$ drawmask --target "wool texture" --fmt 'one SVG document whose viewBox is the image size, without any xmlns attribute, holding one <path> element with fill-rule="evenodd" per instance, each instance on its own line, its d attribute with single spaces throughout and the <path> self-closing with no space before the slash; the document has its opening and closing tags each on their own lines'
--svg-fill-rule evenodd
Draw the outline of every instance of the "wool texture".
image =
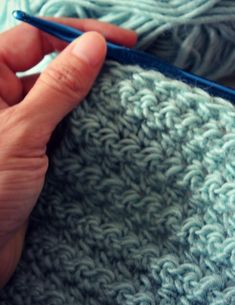
<svg viewBox="0 0 235 305">
<path fill-rule="evenodd" d="M 50 164 L 44 188 L 30 219 L 30 223 L 22 258 L 12 279 L 0 293 L 0 305 L 60 305 L 64 304 L 111 305 L 235 305 L 235 163 L 234 159 L 235 145 L 235 108 L 229 101 L 211 96 L 201 89 L 189 86 L 177 80 L 172 80 L 155 71 L 147 71 L 137 66 L 125 66 L 112 61 L 107 61 L 90 94 L 64 121 L 60 140 L 50 153 Z M 93 7 L 103 5 L 104 11 L 108 11 L 107 1 L 73 1 L 76 5 Z M 149 0 L 135 3 L 144 8 L 154 2 Z M 186 5 L 192 3 L 209 3 L 213 1 L 181 1 Z M 45 6 L 50 7 L 49 3 L 61 3 L 61 1 L 44 1 Z M 111 8 L 115 7 L 115 1 L 109 1 Z M 127 7 L 126 2 L 119 0 L 119 4 Z M 164 6 L 167 2 L 154 1 Z M 128 1 L 130 6 L 135 1 Z M 171 1 L 176 4 L 180 1 Z"/>
<path fill-rule="evenodd" d="M 205 77 L 216 80 L 235 73 L 235 4 L 234 0 L 36 0 L 32 1 L 28 0 L 1 0 L 0 9 L 0 23 L 3 28 L 18 24 L 13 18 L 11 14 L 12 10 L 17 9 L 22 9 L 34 15 L 53 16 L 65 16 L 79 18 L 94 18 L 116 24 L 126 28 L 135 30 L 138 34 L 138 43 L 137 48 L 153 53 L 177 66 L 188 70 Z"/>
<path fill-rule="evenodd" d="M 227 305 L 235 304 L 235 258 L 234 254 L 235 236 L 234 206 L 235 168 L 234 158 L 235 140 L 235 111 L 231 104 L 219 98 L 213 98 L 200 89 L 190 87 L 178 81 L 173 81 L 154 71 L 144 71 L 138 67 L 122 66 L 114 62 L 108 62 L 87 99 L 67 118 L 66 131 L 60 145 L 53 154 L 45 186 L 31 220 L 23 256 L 14 277 L 0 296 L 1 304 L 17 305 L 46 304 L 126 304 L 130 305 L 157 304 L 200 304 Z"/>
</svg>

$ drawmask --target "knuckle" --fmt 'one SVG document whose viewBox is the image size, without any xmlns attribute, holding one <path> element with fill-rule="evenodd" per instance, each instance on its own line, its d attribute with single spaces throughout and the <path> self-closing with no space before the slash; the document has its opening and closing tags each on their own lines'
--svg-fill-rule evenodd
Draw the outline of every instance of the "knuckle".
<svg viewBox="0 0 235 305">
<path fill-rule="evenodd" d="M 79 92 L 79 95 L 84 95 L 86 91 L 86 89 L 84 77 L 81 72 L 81 69 L 79 69 L 79 64 L 77 67 L 74 65 L 69 64 L 71 65 L 66 64 L 66 65 L 58 67 L 52 66 L 44 71 L 41 75 L 41 81 L 42 81 L 48 85 L 52 89 L 53 89 L 62 94 L 68 95 L 74 98 Z"/>
</svg>

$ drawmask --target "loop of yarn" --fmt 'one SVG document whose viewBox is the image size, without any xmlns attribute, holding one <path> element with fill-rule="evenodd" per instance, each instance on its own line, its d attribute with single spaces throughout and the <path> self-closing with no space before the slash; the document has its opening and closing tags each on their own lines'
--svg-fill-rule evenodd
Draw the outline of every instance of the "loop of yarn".
<svg viewBox="0 0 235 305">
<path fill-rule="evenodd" d="M 30 2 L 30 9 L 33 14 L 76 17 L 83 18 L 95 18 L 122 26 L 137 31 L 139 38 L 138 48 L 148 51 L 155 54 L 180 67 L 214 80 L 233 74 L 235 70 L 235 2 L 232 0 L 195 0 L 191 1 L 185 0 L 145 0 L 141 1 L 137 0 L 66 0 L 53 0 L 45 1 L 39 0 Z"/>
</svg>

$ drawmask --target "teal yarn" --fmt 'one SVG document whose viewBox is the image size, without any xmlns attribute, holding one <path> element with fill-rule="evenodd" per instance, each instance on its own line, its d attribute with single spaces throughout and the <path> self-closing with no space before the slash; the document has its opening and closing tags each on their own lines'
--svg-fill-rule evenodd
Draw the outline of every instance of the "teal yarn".
<svg viewBox="0 0 235 305">
<path fill-rule="evenodd" d="M 21 9 L 36 15 L 41 15 L 66 16 L 84 18 L 90 17 L 114 23 L 121 26 L 137 31 L 139 38 L 138 48 L 146 50 L 163 58 L 179 67 L 183 68 L 205 77 L 216 80 L 235 73 L 235 44 L 234 40 L 235 32 L 235 0 L 141 0 L 38 0 L 34 1 L 26 0 L 13 0 L 5 1 L 5 6 L 0 15 L 0 24 L 4 24 L 8 26 L 15 23 L 10 13 L 14 9 Z"/>
<path fill-rule="evenodd" d="M 85 101 L 65 119 L 62 140 L 50 155 L 50 166 L 43 191 L 32 215 L 22 258 L 12 279 L 0 293 L 0 305 L 58 305 L 67 304 L 112 305 L 235 305 L 235 198 L 234 194 L 235 182 L 235 109 L 228 101 L 210 96 L 200 88 L 192 88 L 177 80 L 171 80 L 156 71 L 147 71 L 135 66 L 125 66 L 109 61 L 105 65 L 93 88 Z M 122 14 L 127 7 L 126 2 L 102 1 L 73 1 L 66 12 L 72 15 L 81 14 L 91 15 L 103 6 L 103 19 L 116 16 L 118 5 Z M 49 1 L 33 2 L 21 1 L 22 6 L 30 4 L 29 10 L 42 13 L 57 8 L 57 14 L 61 14 L 69 1 Z M 142 15 L 150 1 L 136 2 L 136 8 L 129 17 L 132 23 L 142 4 Z M 201 3 L 202 9 L 212 1 L 196 1 L 186 2 L 172 1 L 175 5 L 181 3 L 189 5 Z M 231 1 L 216 1 L 214 6 L 225 3 L 232 5 Z M 127 18 L 119 17 L 118 21 L 125 25 Z M 169 2 L 156 2 L 162 7 Z M 134 1 L 128 1 L 130 7 Z"/>
<path fill-rule="evenodd" d="M 52 155 L 45 186 L 32 216 L 22 259 L 13 278 L 0 295 L 0 305 L 80 304 L 176 305 L 235 305 L 235 262 L 234 249 L 235 241 L 234 202 L 235 172 L 234 156 L 235 146 L 235 109 L 230 103 L 219 98 L 213 98 L 200 89 L 190 87 L 178 81 L 173 81 L 154 71 L 145 71 L 137 67 L 124 66 L 108 61 L 87 99 L 67 118 L 63 139 Z"/>
</svg>

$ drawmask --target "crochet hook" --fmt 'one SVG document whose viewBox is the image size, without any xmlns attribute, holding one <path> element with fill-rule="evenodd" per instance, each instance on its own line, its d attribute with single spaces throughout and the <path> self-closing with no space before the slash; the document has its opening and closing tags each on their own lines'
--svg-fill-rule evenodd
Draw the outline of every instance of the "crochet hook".
<svg viewBox="0 0 235 305">
<path fill-rule="evenodd" d="M 108 42 L 107 43 L 107 58 L 123 64 L 132 65 L 138 65 L 145 69 L 153 69 L 158 71 L 168 77 L 182 81 L 190 85 L 202 88 L 213 96 L 218 96 L 229 100 L 235 103 L 235 90 L 194 74 L 190 73 L 172 65 L 157 57 L 138 50 L 128 48 Z M 72 27 L 63 25 L 56 22 L 49 21 L 44 19 L 32 16 L 20 10 L 16 10 L 12 12 L 14 17 L 19 20 L 27 23 L 62 40 L 70 43 L 79 36 L 84 33 Z"/>
</svg>

